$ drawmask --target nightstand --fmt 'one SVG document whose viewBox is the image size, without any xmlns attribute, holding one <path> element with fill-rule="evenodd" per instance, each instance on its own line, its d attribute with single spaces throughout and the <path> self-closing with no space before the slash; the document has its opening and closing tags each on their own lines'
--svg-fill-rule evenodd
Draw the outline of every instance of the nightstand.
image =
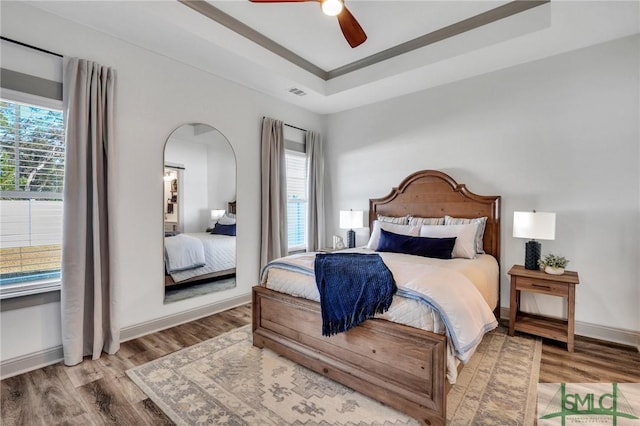
<svg viewBox="0 0 640 426">
<path fill-rule="evenodd" d="M 508 273 L 511 277 L 510 294 L 510 304 L 509 335 L 513 337 L 515 330 L 567 343 L 567 350 L 573 353 L 574 347 L 575 297 L 575 287 L 579 282 L 578 273 L 573 271 L 566 271 L 561 275 L 552 275 L 539 270 L 529 270 L 520 265 L 514 265 Z M 520 295 L 522 291 L 561 297 L 566 299 L 568 315 L 566 320 L 552 318 L 520 312 Z"/>
</svg>

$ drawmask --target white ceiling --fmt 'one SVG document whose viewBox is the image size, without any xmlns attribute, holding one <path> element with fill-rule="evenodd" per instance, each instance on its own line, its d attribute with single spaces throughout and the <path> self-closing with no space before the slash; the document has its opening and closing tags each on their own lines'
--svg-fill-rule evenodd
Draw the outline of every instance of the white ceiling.
<svg viewBox="0 0 640 426">
<path fill-rule="evenodd" d="M 507 1 L 451 1 L 446 5 L 442 2 L 420 1 L 347 1 L 346 5 L 368 35 L 367 41 L 353 50 L 345 41 L 336 18 L 324 15 L 318 2 L 258 4 L 243 0 L 209 2 L 214 6 L 246 24 L 281 45 L 327 71 L 334 69 L 465 19 L 507 3 Z"/>
<path fill-rule="evenodd" d="M 448 38 L 335 77 L 319 77 L 185 5 L 177 1 L 147 1 L 43 1 L 30 4 L 147 49 L 319 113 L 333 113 L 507 67 L 626 36 L 640 33 L 640 4 L 638 0 L 616 1 L 557 0 Z M 508 3 L 504 1 L 428 1 L 422 0 L 392 1 L 371 1 L 347 0 L 346 5 L 367 33 L 368 41 L 353 50 L 343 38 L 336 18 L 323 15 L 317 2 L 257 4 L 244 0 L 209 1 L 209 4 L 326 72 L 331 72 L 343 66 L 367 60 L 370 56 L 403 43 Z M 288 91 L 294 87 L 306 91 L 306 96 L 296 96 Z"/>
</svg>

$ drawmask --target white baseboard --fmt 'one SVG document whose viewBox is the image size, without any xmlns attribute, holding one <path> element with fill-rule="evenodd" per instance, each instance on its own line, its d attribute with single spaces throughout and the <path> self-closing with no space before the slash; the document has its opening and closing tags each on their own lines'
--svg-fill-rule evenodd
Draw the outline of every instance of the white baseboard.
<svg viewBox="0 0 640 426">
<path fill-rule="evenodd" d="M 123 342 L 155 332 L 169 328 L 223 311 L 251 302 L 251 294 L 248 294 L 240 296 L 175 314 L 121 329 L 120 341 Z M 6 360 L 0 361 L 0 381 L 8 378 L 63 361 L 63 349 L 61 345 L 56 347 L 51 348 Z"/>
<path fill-rule="evenodd" d="M 575 321 L 575 334 L 600 340 L 617 343 L 629 346 L 634 347 L 640 352 L 640 332 L 629 330 L 610 327 L 593 324 L 580 321 Z M 501 307 L 500 315 L 502 319 L 509 320 L 509 308 Z"/>
<path fill-rule="evenodd" d="M 0 380 L 1 380 L 54 364 L 55 364 L 63 360 L 63 350 L 62 345 L 29 354 L 2 361 L 0 364 Z"/>
<path fill-rule="evenodd" d="M 203 306 L 190 310 L 155 319 L 150 321 L 121 329 L 120 341 L 123 342 L 169 328 L 233 308 L 239 306 L 246 304 L 251 302 L 251 293 Z"/>
<path fill-rule="evenodd" d="M 575 334 L 578 335 L 618 343 L 636 348 L 640 353 L 640 332 L 603 326 L 577 321 L 575 322 Z"/>
</svg>

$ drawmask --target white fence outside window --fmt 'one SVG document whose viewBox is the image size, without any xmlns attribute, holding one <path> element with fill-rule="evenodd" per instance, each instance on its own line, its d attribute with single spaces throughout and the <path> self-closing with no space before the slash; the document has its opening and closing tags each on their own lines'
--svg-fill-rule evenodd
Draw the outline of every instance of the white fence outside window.
<svg viewBox="0 0 640 426">
<path fill-rule="evenodd" d="M 39 200 L 30 199 L 26 200 L 0 200 L 0 248 L 28 246 L 60 245 L 62 233 L 62 212 L 63 202 L 59 200 Z"/>
<path fill-rule="evenodd" d="M 19 294 L 28 294 L 59 287 L 61 256 L 62 222 L 62 200 L 0 200 L 0 298 L 10 297 Z"/>
</svg>

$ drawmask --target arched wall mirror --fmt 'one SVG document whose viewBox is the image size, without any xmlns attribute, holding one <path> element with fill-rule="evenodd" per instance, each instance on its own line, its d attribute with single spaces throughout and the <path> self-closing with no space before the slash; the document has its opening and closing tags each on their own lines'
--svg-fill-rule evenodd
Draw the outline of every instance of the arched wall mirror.
<svg viewBox="0 0 640 426">
<path fill-rule="evenodd" d="M 236 160 L 232 147 L 224 135 L 215 128 L 205 124 L 194 123 L 182 125 L 172 132 L 166 142 L 164 152 L 164 171 L 162 189 L 163 196 L 164 272 L 165 304 L 235 287 L 236 257 L 236 226 L 235 222 L 236 206 Z"/>
</svg>

